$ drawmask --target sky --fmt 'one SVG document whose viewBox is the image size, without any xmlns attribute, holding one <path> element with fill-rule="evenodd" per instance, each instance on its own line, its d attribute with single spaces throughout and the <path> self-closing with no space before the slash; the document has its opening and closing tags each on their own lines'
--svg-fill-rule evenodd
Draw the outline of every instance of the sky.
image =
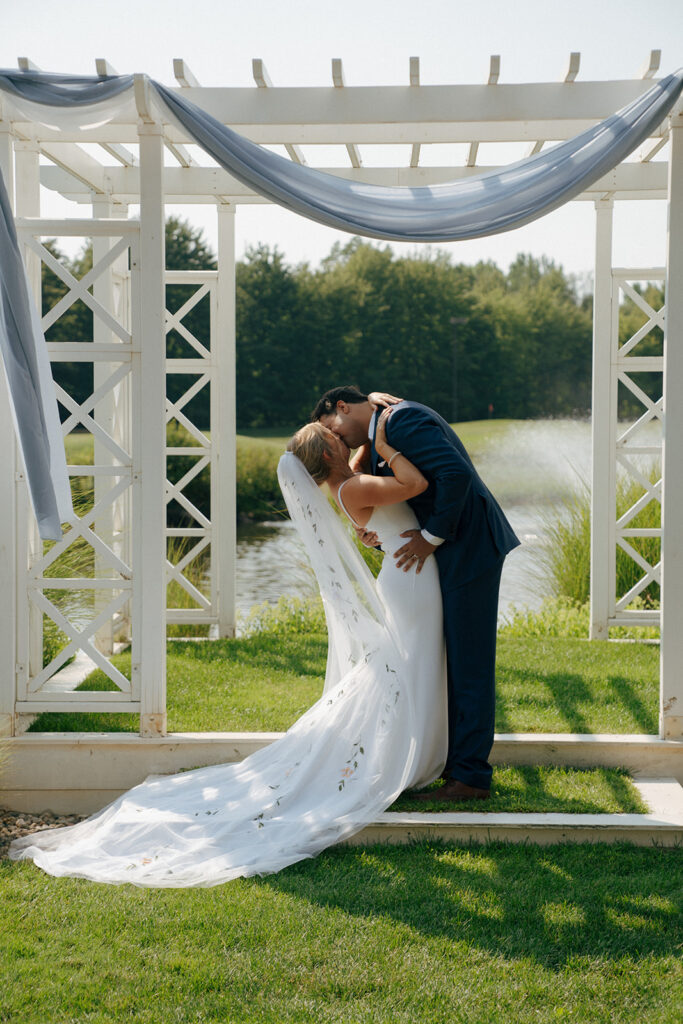
<svg viewBox="0 0 683 1024">
<path fill-rule="evenodd" d="M 347 85 L 407 85 L 410 56 L 420 57 L 421 84 L 485 83 L 491 54 L 501 56 L 500 83 L 562 81 L 571 51 L 581 51 L 580 81 L 636 77 L 654 49 L 662 49 L 659 76 L 683 66 L 683 3 L 679 0 L 503 0 L 313 0 L 87 0 L 32 0 L 31 4 L 0 0 L 0 67 L 16 67 L 17 57 L 28 57 L 44 70 L 94 74 L 96 57 L 106 58 L 120 73 L 143 72 L 168 85 L 174 85 L 172 58 L 183 57 L 203 86 L 253 86 L 251 58 L 262 57 L 275 86 L 330 86 L 332 58 L 342 57 Z M 548 257 L 585 283 L 592 270 L 594 253 L 594 211 L 592 203 L 572 203 L 530 225 L 490 238 L 441 245 L 457 263 L 491 259 L 505 270 L 520 251 Z M 344 243 L 352 236 L 314 223 L 274 206 L 241 206 L 237 213 L 237 256 L 241 259 L 247 247 L 262 243 L 278 248 L 290 263 L 317 265 L 336 241 Z M 666 205 L 664 201 L 616 203 L 613 263 L 622 266 L 661 266 L 665 263 Z M 211 207 L 190 206 L 171 209 L 204 230 L 207 240 L 215 246 L 215 212 Z M 78 209 L 57 198 L 44 198 L 44 216 L 79 216 Z M 365 164 L 390 163 L 394 148 L 361 151 Z M 424 148 L 425 163 L 445 163 L 448 154 Z M 396 253 L 416 252 L 416 245 L 393 244 Z M 397 155 L 407 164 L 407 147 Z M 315 149 L 309 150 L 309 162 L 314 163 Z"/>
</svg>

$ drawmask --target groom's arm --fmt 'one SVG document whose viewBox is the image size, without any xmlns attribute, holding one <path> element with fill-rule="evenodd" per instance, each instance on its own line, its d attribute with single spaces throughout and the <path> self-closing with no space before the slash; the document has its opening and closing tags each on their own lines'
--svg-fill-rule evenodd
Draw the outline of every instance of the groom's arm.
<svg viewBox="0 0 683 1024">
<path fill-rule="evenodd" d="M 393 412 L 387 423 L 387 438 L 390 444 L 409 458 L 434 485 L 434 506 L 431 514 L 424 525 L 424 529 L 436 538 L 448 539 L 454 535 L 468 494 L 472 484 L 472 469 L 444 436 L 438 425 L 421 409 L 407 407 Z"/>
</svg>

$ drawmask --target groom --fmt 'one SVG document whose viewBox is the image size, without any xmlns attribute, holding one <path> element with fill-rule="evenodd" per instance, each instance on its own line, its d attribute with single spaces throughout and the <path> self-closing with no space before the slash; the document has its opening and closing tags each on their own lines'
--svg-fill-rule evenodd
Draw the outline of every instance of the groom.
<svg viewBox="0 0 683 1024">
<path fill-rule="evenodd" d="M 426 491 L 409 501 L 422 528 L 401 534 L 407 542 L 393 554 L 398 566 L 419 571 L 425 559 L 433 552 L 438 564 L 442 596 L 448 667 L 448 756 L 443 774 L 444 784 L 439 790 L 422 793 L 419 798 L 453 803 L 489 797 L 492 771 L 488 758 L 493 744 L 495 707 L 495 656 L 499 583 L 505 555 L 520 543 L 498 504 L 477 473 L 460 439 L 440 415 L 424 405 L 376 393 L 366 396 L 353 386 L 330 389 L 318 402 L 312 416 L 343 439 L 349 447 L 359 449 L 354 468 L 378 475 L 391 475 L 391 469 L 378 458 L 374 442 L 378 406 L 392 404 L 392 412 L 386 426 L 387 441 L 416 465 L 430 483 Z"/>
</svg>

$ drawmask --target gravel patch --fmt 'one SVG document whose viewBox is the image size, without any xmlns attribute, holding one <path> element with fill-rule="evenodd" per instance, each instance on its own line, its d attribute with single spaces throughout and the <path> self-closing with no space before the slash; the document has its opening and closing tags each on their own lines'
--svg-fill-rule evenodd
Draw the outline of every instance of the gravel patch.
<svg viewBox="0 0 683 1024">
<path fill-rule="evenodd" d="M 31 833 L 50 828 L 61 827 L 74 824 L 83 820 L 88 815 L 58 815 L 51 812 L 44 812 L 40 814 L 31 814 L 23 812 L 18 812 L 0 808 L 0 859 L 7 859 L 9 846 L 13 840 Z"/>
</svg>

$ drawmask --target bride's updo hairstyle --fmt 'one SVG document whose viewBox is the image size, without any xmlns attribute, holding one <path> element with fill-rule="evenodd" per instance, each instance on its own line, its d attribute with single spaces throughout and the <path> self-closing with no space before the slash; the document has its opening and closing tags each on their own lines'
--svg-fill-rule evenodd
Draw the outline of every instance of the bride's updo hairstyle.
<svg viewBox="0 0 683 1024">
<path fill-rule="evenodd" d="M 324 454 L 332 455 L 329 445 L 329 430 L 317 421 L 304 425 L 288 442 L 287 451 L 296 455 L 308 471 L 315 482 L 320 486 L 328 478 L 330 471 L 330 464 L 324 459 Z"/>
</svg>

